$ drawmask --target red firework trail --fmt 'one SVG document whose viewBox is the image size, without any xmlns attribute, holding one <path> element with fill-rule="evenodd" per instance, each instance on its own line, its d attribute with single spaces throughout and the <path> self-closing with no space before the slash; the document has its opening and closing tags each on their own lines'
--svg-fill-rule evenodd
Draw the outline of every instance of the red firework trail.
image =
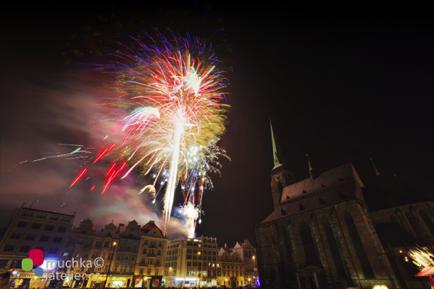
<svg viewBox="0 0 434 289">
<path fill-rule="evenodd" d="M 71 189 L 87 172 L 88 170 L 88 168 L 84 168 L 80 171 L 79 172 L 79 173 L 75 179 L 73 181 L 70 186 Z"/>
<path fill-rule="evenodd" d="M 115 145 L 116 144 L 113 144 L 105 148 L 100 152 L 92 163 L 93 164 L 95 164 L 109 152 Z"/>
<path fill-rule="evenodd" d="M 128 162 L 123 162 L 120 167 L 116 170 L 111 170 L 111 173 L 109 177 L 107 178 L 102 191 L 101 193 L 104 193 L 113 181 L 123 170 L 126 167 L 127 163 Z"/>
</svg>

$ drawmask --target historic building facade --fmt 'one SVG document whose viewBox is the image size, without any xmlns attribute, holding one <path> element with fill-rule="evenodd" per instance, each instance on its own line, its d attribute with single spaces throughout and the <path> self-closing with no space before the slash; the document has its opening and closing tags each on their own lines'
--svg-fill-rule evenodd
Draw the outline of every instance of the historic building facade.
<svg viewBox="0 0 434 289">
<path fill-rule="evenodd" d="M 250 286 L 256 287 L 258 285 L 257 280 L 258 276 L 256 258 L 256 249 L 248 240 L 244 240 L 241 244 L 238 242 L 232 247 L 225 245 L 219 249 L 217 259 L 217 281 L 218 285 L 227 287 Z"/>
<path fill-rule="evenodd" d="M 135 275 L 141 277 L 143 281 L 137 281 L 135 286 L 141 286 L 140 282 L 147 283 L 150 276 L 163 276 L 165 272 L 164 262 L 167 254 L 168 239 L 164 237 L 163 233 L 154 221 L 150 221 L 141 228 L 140 242 L 137 257 Z"/>
<path fill-rule="evenodd" d="M 28 251 L 32 248 L 38 248 L 44 250 L 46 256 L 55 259 L 61 259 L 64 254 L 67 253 L 67 246 L 69 234 L 73 224 L 74 215 L 65 214 L 26 207 L 16 208 L 12 217 L 0 243 L 0 268 L 21 268 L 21 260 L 27 256 Z M 15 286 L 29 286 L 33 276 L 33 272 L 21 272 L 17 271 L 11 278 Z M 47 282 L 34 279 L 32 285 L 36 287 L 41 287 Z"/>
<path fill-rule="evenodd" d="M 244 273 L 244 282 L 246 285 L 255 286 L 259 285 L 257 282 L 258 272 L 256 254 L 256 248 L 251 244 L 249 240 L 245 239 L 242 243 L 236 243 L 233 249 L 234 252 L 239 255 L 242 261 Z"/>
<path fill-rule="evenodd" d="M 207 287 L 216 285 L 217 253 L 218 252 L 217 239 L 213 237 L 202 236 L 198 238 L 183 240 L 173 240 L 169 242 L 165 264 L 166 270 L 165 279 L 168 286 L 196 286 Z"/>
<path fill-rule="evenodd" d="M 16 210 L 7 229 L 4 234 L 0 244 L 0 272 L 13 272 L 11 287 L 18 287 L 24 285 L 30 289 L 63 286 L 74 288 L 114 287 L 119 288 L 147 288 L 153 278 L 163 278 L 167 286 L 186 287 L 191 286 L 210 287 L 224 285 L 229 287 L 249 285 L 256 286 L 257 275 L 256 250 L 247 239 L 233 247 L 219 250 L 217 238 L 204 236 L 192 239 L 168 240 L 153 220 L 142 226 L 133 220 L 125 225 L 110 223 L 102 227 L 96 227 L 90 219 L 83 220 L 73 228 L 74 215 L 65 214 L 24 207 Z M 97 267 L 94 262 L 90 267 L 75 266 L 49 269 L 45 268 L 42 276 L 38 277 L 31 271 L 21 271 L 21 260 L 26 257 L 29 250 L 34 248 L 41 248 L 50 260 L 67 261 L 76 260 L 77 264 L 82 260 L 86 261 L 103 260 Z M 59 272 L 71 276 L 75 274 L 83 277 L 68 278 L 52 283 L 47 277 L 49 272 Z"/>
<path fill-rule="evenodd" d="M 73 286 L 93 287 L 99 285 L 110 287 L 146 287 L 153 276 L 162 276 L 164 272 L 163 265 L 168 241 L 153 221 L 149 222 L 142 227 L 134 220 L 125 225 L 121 223 L 117 226 L 112 223 L 105 225 L 102 230 L 96 231 L 93 227 L 91 220 L 84 220 L 80 224 L 74 231 L 71 239 L 74 256 L 93 260 L 98 257 L 104 258 L 104 266 L 100 268 L 92 268 L 91 274 L 89 279 L 83 280 L 84 284 L 70 284 Z"/>
<path fill-rule="evenodd" d="M 420 280 L 410 281 L 404 279 L 414 277 L 401 273 L 406 270 L 400 265 L 409 259 L 404 258 L 406 248 L 391 243 L 390 236 L 384 229 L 395 231 L 397 240 L 408 239 L 407 246 L 424 245 L 432 246 L 433 204 L 427 203 L 370 212 L 364 199 L 364 183 L 353 165 L 348 164 L 317 174 L 309 162 L 310 177 L 296 182 L 279 161 L 272 131 L 274 166 L 271 175 L 271 191 L 274 211 L 256 227 L 257 244 L 257 253 L 260 279 L 266 288 L 289 288 L 308 289 L 343 288 L 354 287 L 364 289 L 370 289 L 377 285 L 383 285 L 390 289 L 424 288 Z"/>
<path fill-rule="evenodd" d="M 70 215 L 30 208 L 22 207 L 15 210 L 10 222 L 0 244 L 0 263 L 2 267 L 9 267 L 16 263 L 16 258 L 21 258 L 26 256 L 28 251 L 32 248 L 38 248 L 43 249 L 46 254 L 55 257 L 59 257 L 63 255 L 67 242 L 67 237 L 72 227 L 74 215 Z"/>
<path fill-rule="evenodd" d="M 350 163 L 317 175 L 310 165 L 310 177 L 295 183 L 292 177 L 279 162 L 273 135 L 274 166 L 271 176 L 271 190 L 274 210 L 256 229 L 258 248 L 258 260 L 260 267 L 260 276 L 265 287 L 274 288 L 298 288 L 302 289 L 345 288 L 352 286 L 363 288 L 371 288 L 375 285 L 385 285 L 389 288 L 398 288 L 396 278 L 372 223 L 362 193 L 363 183 L 354 167 Z"/>
<path fill-rule="evenodd" d="M 12 285 L 16 287 L 24 285 L 30 288 L 42 288 L 49 285 L 51 281 L 47 279 L 44 272 L 43 276 L 36 278 L 33 271 L 25 272 L 21 270 L 21 260 L 26 257 L 29 250 L 37 247 L 44 251 L 45 259 L 62 261 L 71 260 L 93 261 L 98 258 L 103 260 L 100 266 L 81 267 L 77 266 L 66 268 L 54 268 L 55 270 L 69 274 L 80 274 L 87 277 L 80 279 L 73 279 L 66 278 L 61 285 L 65 286 L 85 288 L 92 288 L 96 286 L 125 288 L 129 287 L 146 288 L 152 277 L 158 276 L 162 277 L 164 273 L 164 262 L 168 241 L 153 221 L 149 222 L 142 227 L 134 220 L 125 225 L 110 223 L 106 225 L 101 229 L 96 229 L 90 219 L 82 220 L 77 227 L 73 228 L 73 215 L 22 207 L 16 210 L 7 229 L 4 234 L 0 244 L 0 269 L 14 272 L 11 277 Z M 58 286 L 54 283 L 49 286 Z"/>
<path fill-rule="evenodd" d="M 217 269 L 218 285 L 232 288 L 245 285 L 245 279 L 244 281 L 245 273 L 243 261 L 239 253 L 234 251 L 234 248 L 228 247 L 225 243 L 225 246 L 221 248 L 218 253 L 217 262 Z M 236 245 L 240 246 L 238 243 Z"/>
<path fill-rule="evenodd" d="M 79 280 L 72 280 L 64 285 L 74 287 L 93 287 L 98 284 L 109 283 L 111 281 L 107 275 L 107 273 L 112 274 L 116 257 L 116 251 L 120 237 L 117 230 L 118 227 L 112 223 L 106 225 L 100 230 L 95 229 L 94 225 L 90 219 L 86 219 L 80 222 L 79 226 L 73 229 L 70 235 L 67 249 L 70 253 L 69 256 L 77 259 L 81 258 L 85 260 L 93 260 L 99 257 L 103 258 L 104 262 L 102 267 L 98 268 L 94 267 L 86 269 L 77 267 L 70 268 L 69 273 L 85 273 L 89 274 L 90 278 Z"/>
</svg>

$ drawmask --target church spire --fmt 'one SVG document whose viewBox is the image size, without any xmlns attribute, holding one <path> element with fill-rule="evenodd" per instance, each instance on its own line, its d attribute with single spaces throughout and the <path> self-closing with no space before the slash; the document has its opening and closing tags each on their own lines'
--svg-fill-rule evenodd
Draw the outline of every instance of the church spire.
<svg viewBox="0 0 434 289">
<path fill-rule="evenodd" d="M 380 172 L 377 168 L 377 167 L 372 157 L 370 157 L 369 160 L 371 164 L 374 171 L 374 173 L 376 176 L 380 176 L 381 173 Z"/>
<path fill-rule="evenodd" d="M 307 152 L 306 155 L 306 156 L 308 164 L 309 175 L 311 179 L 313 179 L 317 176 L 315 171 L 312 165 L 310 156 Z"/>
<path fill-rule="evenodd" d="M 270 125 L 271 137 L 272 143 L 273 159 L 274 167 L 273 165 L 273 170 L 282 166 L 278 158 L 276 142 L 275 139 L 272 124 L 270 119 Z"/>
</svg>

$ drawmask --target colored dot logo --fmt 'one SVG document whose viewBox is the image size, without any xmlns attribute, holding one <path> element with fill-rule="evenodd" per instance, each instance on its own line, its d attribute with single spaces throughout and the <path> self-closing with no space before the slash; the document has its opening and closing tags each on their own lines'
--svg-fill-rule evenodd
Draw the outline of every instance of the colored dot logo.
<svg viewBox="0 0 434 289">
<path fill-rule="evenodd" d="M 30 271 L 34 269 L 34 272 L 35 276 L 42 276 L 43 272 L 42 267 L 38 267 L 43 264 L 44 258 L 44 254 L 43 250 L 39 249 L 31 249 L 28 253 L 28 257 L 26 258 L 22 259 L 21 265 L 21 269 L 24 271 Z"/>
</svg>

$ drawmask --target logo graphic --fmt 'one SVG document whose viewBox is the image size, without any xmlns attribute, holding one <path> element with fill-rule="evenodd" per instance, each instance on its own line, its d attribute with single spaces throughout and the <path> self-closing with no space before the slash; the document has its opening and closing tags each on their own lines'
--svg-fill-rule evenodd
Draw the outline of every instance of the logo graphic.
<svg viewBox="0 0 434 289">
<path fill-rule="evenodd" d="M 43 250 L 39 249 L 32 249 L 28 252 L 27 256 L 29 257 L 22 259 L 21 264 L 21 269 L 24 271 L 30 271 L 34 269 L 34 272 L 35 276 L 42 276 L 43 272 L 43 269 L 39 266 L 43 264 L 44 260 L 44 254 Z"/>
</svg>

